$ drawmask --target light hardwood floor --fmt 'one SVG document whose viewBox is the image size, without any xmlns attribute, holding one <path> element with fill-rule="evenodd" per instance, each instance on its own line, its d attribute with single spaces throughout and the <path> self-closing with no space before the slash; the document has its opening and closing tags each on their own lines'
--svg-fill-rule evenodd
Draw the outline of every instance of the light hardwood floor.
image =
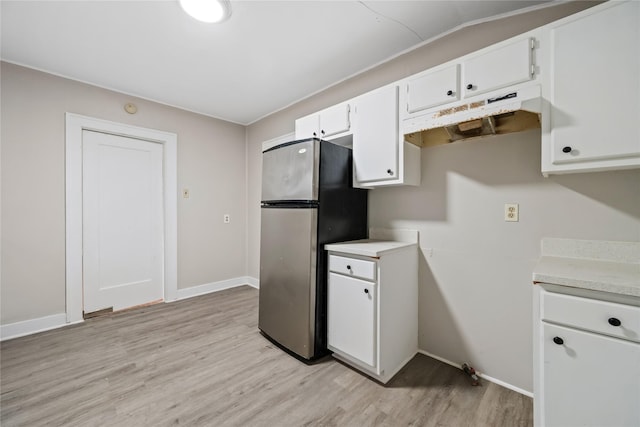
<svg viewBox="0 0 640 427">
<path fill-rule="evenodd" d="M 257 330 L 257 290 L 245 286 L 178 302 L 157 305 L 88 320 L 82 324 L 3 342 L 0 354 L 1 426 L 16 426 L 302 426 L 528 426 L 532 424 L 532 402 L 529 398 L 486 381 L 474 388 L 461 371 L 422 355 L 417 355 L 387 386 L 383 386 L 329 357 L 309 366 L 288 355 L 264 338 Z"/>
</svg>

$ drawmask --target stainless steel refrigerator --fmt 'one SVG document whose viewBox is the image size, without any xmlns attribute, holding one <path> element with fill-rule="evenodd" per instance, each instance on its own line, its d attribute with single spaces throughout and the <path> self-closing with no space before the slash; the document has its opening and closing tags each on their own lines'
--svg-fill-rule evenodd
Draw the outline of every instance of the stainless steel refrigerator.
<svg viewBox="0 0 640 427">
<path fill-rule="evenodd" d="M 307 139 L 282 144 L 263 152 L 261 221 L 259 312 L 259 328 L 262 333 L 285 349 L 303 359 L 311 360 L 326 354 L 326 323 L 327 255 L 323 244 L 367 238 L 367 190 L 352 188 L 352 153 L 350 149 L 317 139 Z"/>
</svg>

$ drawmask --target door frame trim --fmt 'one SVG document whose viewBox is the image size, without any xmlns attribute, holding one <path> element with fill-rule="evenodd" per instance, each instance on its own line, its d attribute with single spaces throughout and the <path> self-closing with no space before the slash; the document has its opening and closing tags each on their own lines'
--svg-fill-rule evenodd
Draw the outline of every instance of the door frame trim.
<svg viewBox="0 0 640 427">
<path fill-rule="evenodd" d="M 88 130 L 145 140 L 163 144 L 163 175 L 164 233 L 164 300 L 169 301 L 177 299 L 177 134 L 89 117 L 67 112 L 65 116 L 65 138 L 66 152 L 65 156 L 66 242 L 66 323 L 73 323 L 83 321 L 83 300 L 82 261 L 83 253 L 82 188 L 82 131 Z"/>
</svg>

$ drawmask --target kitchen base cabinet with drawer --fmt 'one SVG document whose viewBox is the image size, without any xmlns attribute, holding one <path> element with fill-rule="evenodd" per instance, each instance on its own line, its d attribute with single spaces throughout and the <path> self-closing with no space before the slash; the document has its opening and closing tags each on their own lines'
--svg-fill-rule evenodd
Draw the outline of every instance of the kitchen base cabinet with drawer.
<svg viewBox="0 0 640 427">
<path fill-rule="evenodd" d="M 329 252 L 328 298 L 328 348 L 334 352 L 334 357 L 354 367 L 382 383 L 386 383 L 417 353 L 418 297 L 417 274 L 418 270 L 417 244 L 408 244 L 376 252 L 371 256 L 336 251 L 349 249 L 339 244 L 326 245 Z"/>
<path fill-rule="evenodd" d="M 581 295 L 563 294 L 560 286 L 536 285 L 538 306 L 537 337 L 536 387 L 534 403 L 535 409 L 535 425 L 548 427 L 595 426 L 601 427 L 640 426 L 640 306 L 606 300 L 607 294 L 599 292 L 585 292 Z M 630 297 L 629 302 L 633 303 L 636 299 Z"/>
</svg>

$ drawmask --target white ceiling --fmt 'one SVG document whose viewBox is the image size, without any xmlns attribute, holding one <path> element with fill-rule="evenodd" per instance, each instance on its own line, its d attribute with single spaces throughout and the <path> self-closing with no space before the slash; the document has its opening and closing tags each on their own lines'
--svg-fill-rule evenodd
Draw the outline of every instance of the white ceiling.
<svg viewBox="0 0 640 427">
<path fill-rule="evenodd" d="M 450 30 L 468 23 L 532 7 L 542 7 L 545 1 L 325 1 L 232 1 L 232 17 L 222 24 L 203 24 L 184 14 L 177 1 L 4 1 L 0 3 L 1 25 L 1 56 L 4 60 L 237 123 L 248 124 Z"/>
</svg>

